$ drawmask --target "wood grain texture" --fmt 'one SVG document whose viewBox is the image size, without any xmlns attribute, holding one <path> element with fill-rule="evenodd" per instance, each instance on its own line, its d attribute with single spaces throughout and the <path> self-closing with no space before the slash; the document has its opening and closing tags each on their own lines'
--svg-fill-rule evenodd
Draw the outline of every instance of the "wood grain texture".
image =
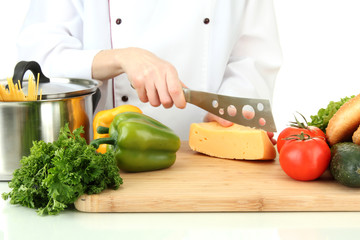
<svg viewBox="0 0 360 240">
<path fill-rule="evenodd" d="M 75 203 L 75 208 L 80 211 L 89 212 L 225 212 L 248 211 L 360 211 L 360 189 L 351 188 L 343 186 L 333 180 L 328 171 L 317 181 L 304 182 L 293 180 L 283 172 L 277 160 L 265 161 L 248 161 L 230 160 L 211 157 L 194 152 L 190 149 L 187 142 L 183 142 L 178 154 L 176 162 L 171 168 L 158 171 L 139 173 L 120 173 L 124 183 L 118 190 L 106 190 L 99 194 L 81 196 Z"/>
</svg>

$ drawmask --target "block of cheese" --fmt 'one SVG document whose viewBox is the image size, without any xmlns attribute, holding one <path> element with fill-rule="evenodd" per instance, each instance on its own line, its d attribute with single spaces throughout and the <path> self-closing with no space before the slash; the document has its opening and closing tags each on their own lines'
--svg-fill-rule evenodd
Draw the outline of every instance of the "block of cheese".
<svg viewBox="0 0 360 240">
<path fill-rule="evenodd" d="M 189 141 L 189 145 L 192 150 L 211 156 L 215 157 L 231 159 L 260 160 L 270 160 L 276 158 L 276 150 L 265 131 L 236 124 L 229 127 L 224 127 L 216 122 L 206 122 L 202 123 L 194 123 L 190 125 Z"/>
</svg>

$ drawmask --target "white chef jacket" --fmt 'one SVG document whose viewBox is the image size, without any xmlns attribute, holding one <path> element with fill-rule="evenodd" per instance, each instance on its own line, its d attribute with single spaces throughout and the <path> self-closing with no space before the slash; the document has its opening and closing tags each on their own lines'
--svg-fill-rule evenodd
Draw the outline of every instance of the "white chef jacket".
<svg viewBox="0 0 360 240">
<path fill-rule="evenodd" d="M 251 97 L 272 99 L 275 79 L 282 60 L 272 0 L 126 0 L 63 0 L 59 1 L 33 0 L 17 42 L 19 60 L 34 60 L 39 62 L 46 76 L 91 79 L 91 67 L 94 56 L 102 49 L 137 47 L 148 50 L 174 65 L 178 72 L 179 78 L 191 89 L 242 97 Z M 142 103 L 138 98 L 136 91 L 132 89 L 126 75 L 126 73 L 102 83 L 101 87 L 102 97 L 96 111 L 109 109 L 122 104 L 131 104 L 137 106 L 146 114 L 158 120 L 171 128 L 184 140 L 188 138 L 190 123 L 195 122 L 202 122 L 206 112 L 188 103 L 185 109 L 153 107 L 148 103 Z"/>
</svg>

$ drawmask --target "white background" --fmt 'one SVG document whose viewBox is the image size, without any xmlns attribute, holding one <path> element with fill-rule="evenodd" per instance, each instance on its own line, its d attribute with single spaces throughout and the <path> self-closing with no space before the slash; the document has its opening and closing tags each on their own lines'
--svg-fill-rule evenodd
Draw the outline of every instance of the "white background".
<svg viewBox="0 0 360 240">
<path fill-rule="evenodd" d="M 360 1 L 356 0 L 274 0 L 284 61 L 277 79 L 273 104 L 273 111 L 278 130 L 278 132 L 287 126 L 289 121 L 294 119 L 293 115 L 298 111 L 302 113 L 310 120 L 310 115 L 316 114 L 319 108 L 326 107 L 329 101 L 337 101 L 344 96 L 356 95 L 360 93 L 360 73 L 359 69 L 360 43 Z M 0 1 L 1 12 L 0 17 L 0 79 L 11 77 L 16 63 L 16 54 L 15 41 L 28 7 L 30 0 L 16 0 L 12 1 Z"/>
</svg>

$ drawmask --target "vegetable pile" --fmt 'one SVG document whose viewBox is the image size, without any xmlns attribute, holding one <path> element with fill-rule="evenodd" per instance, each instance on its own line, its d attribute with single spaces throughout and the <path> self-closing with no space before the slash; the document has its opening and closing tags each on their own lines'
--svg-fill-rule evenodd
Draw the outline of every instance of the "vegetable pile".
<svg viewBox="0 0 360 240">
<path fill-rule="evenodd" d="M 21 167 L 13 172 L 13 178 L 9 183 L 9 187 L 12 188 L 12 192 L 2 194 L 3 199 L 11 199 L 10 203 L 17 204 L 31 208 L 36 208 L 39 215 L 56 215 L 74 203 L 79 196 L 85 193 L 90 194 L 98 193 L 107 188 L 112 188 L 117 189 L 122 183 L 122 179 L 119 174 L 119 170 L 115 162 L 114 152 L 110 151 L 104 154 L 97 153 L 95 148 L 87 144 L 85 139 L 80 136 L 83 132 L 83 126 L 71 132 L 67 124 L 60 130 L 59 139 L 51 143 L 46 143 L 42 140 L 34 142 L 29 156 L 24 156 L 21 160 Z"/>
<path fill-rule="evenodd" d="M 311 117 L 311 123 L 301 124 L 297 121 L 297 125 L 286 128 L 279 134 L 278 141 L 279 162 L 284 172 L 292 178 L 298 180 L 314 180 L 318 178 L 328 169 L 336 181 L 343 185 L 350 187 L 360 187 L 360 120 L 359 116 L 360 112 L 360 95 L 355 96 L 346 97 L 337 102 L 331 101 L 328 105 L 326 109 L 320 109 L 317 114 Z"/>
</svg>

